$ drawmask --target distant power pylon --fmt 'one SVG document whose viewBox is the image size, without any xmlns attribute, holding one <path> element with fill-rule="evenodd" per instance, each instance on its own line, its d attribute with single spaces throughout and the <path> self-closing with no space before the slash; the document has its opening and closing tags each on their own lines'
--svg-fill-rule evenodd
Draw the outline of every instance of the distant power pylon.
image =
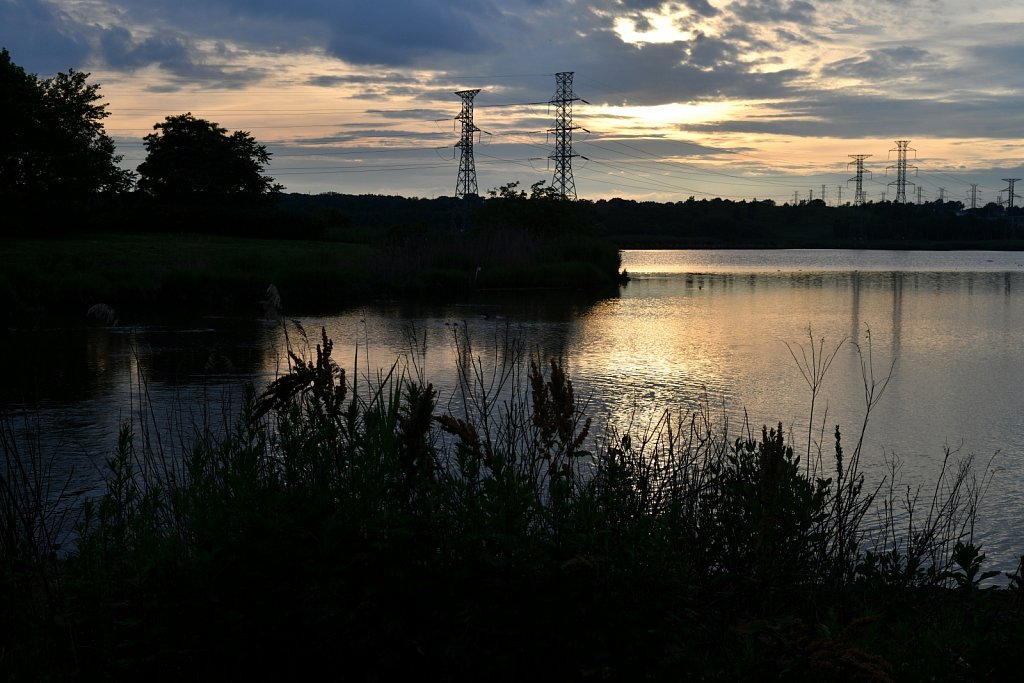
<svg viewBox="0 0 1024 683">
<path fill-rule="evenodd" d="M 821 187 L 821 198 L 823 202 L 827 204 L 826 184 L 822 184 Z"/>
<path fill-rule="evenodd" d="M 554 169 L 552 185 L 560 199 L 576 199 L 576 192 L 571 165 L 572 157 L 582 156 L 572 152 L 572 131 L 582 128 L 573 123 L 572 103 L 576 101 L 586 102 L 573 93 L 572 85 L 574 72 L 560 72 L 556 75 L 556 93 L 548 103 L 555 106 L 555 127 L 548 131 L 555 135 L 555 150 L 548 158 L 554 162 Z"/>
<path fill-rule="evenodd" d="M 462 108 L 460 114 L 455 117 L 456 121 L 461 121 L 461 138 L 454 146 L 461 150 L 459 171 L 455 196 L 461 198 L 478 195 L 478 187 L 473 150 L 473 142 L 474 134 L 480 130 L 475 125 L 473 119 L 474 106 L 473 101 L 481 89 L 474 89 L 455 92 L 462 100 Z"/>
<path fill-rule="evenodd" d="M 909 140 L 898 140 L 894 143 L 898 146 L 890 151 L 890 156 L 893 151 L 897 151 L 897 162 L 896 166 L 897 180 L 888 184 L 892 185 L 896 184 L 896 203 L 906 203 L 906 187 L 908 183 L 906 178 L 908 166 L 907 163 L 907 153 L 912 150 L 916 155 L 916 150 L 908 148 Z M 890 166 L 886 170 L 894 167 Z M 914 170 L 917 170 L 915 165 Z"/>
<path fill-rule="evenodd" d="M 923 203 L 923 188 L 920 186 L 916 186 L 916 203 L 919 205 Z"/>
<path fill-rule="evenodd" d="M 837 188 L 837 206 L 841 206 L 842 204 L 842 189 L 843 189 L 842 185 L 838 185 Z"/>
<path fill-rule="evenodd" d="M 856 180 L 854 201 L 854 205 L 863 205 L 866 201 L 866 196 L 863 187 L 863 177 L 865 172 L 864 165 L 864 160 L 873 155 L 867 154 L 860 154 L 856 155 L 847 155 L 855 160 L 848 163 L 848 169 L 851 164 L 855 165 L 855 176 L 847 181 L 848 182 Z M 871 171 L 867 171 L 870 176 Z"/>
<path fill-rule="evenodd" d="M 977 209 L 978 193 L 978 183 L 972 183 L 970 193 L 970 205 L 971 209 Z"/>
<path fill-rule="evenodd" d="M 939 203 L 945 203 L 946 199 L 945 200 L 945 195 L 946 191 L 944 187 L 940 187 L 939 190 L 939 195 L 938 199 Z"/>
<path fill-rule="evenodd" d="M 1015 189 L 1014 191 L 1015 182 L 1021 180 L 1020 178 L 1004 178 L 1003 181 L 1008 183 L 1008 188 L 1004 191 L 1008 192 L 1007 209 L 1013 208 L 1014 204 L 1015 196 Z"/>
</svg>

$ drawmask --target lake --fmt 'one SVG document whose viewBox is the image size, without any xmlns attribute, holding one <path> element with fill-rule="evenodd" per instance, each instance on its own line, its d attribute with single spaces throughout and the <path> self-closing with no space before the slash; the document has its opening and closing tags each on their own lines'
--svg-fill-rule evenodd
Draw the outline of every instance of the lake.
<svg viewBox="0 0 1024 683">
<path fill-rule="evenodd" d="M 0 340 L 9 367 L 0 402 L 19 428 L 28 422 L 46 437 L 43 449 L 57 454 L 57 472 L 71 476 L 74 495 L 97 494 L 103 460 L 115 448 L 118 425 L 138 414 L 144 394 L 154 408 L 143 415 L 155 440 L 187 439 L 193 421 L 229 422 L 221 407 L 237 401 L 243 381 L 267 382 L 287 367 L 286 338 L 298 350 L 318 341 L 321 326 L 335 342 L 334 359 L 360 382 L 394 365 L 435 384 L 443 406 L 458 411 L 457 372 L 470 359 L 486 378 L 506 359 L 509 344 L 519 349 L 516 358 L 564 358 L 578 395 L 598 422 L 635 430 L 669 411 L 676 416 L 705 405 L 716 422 L 729 422 L 731 434 L 781 422 L 799 453 L 807 448 L 811 392 L 795 359 L 815 346 L 835 355 L 816 399 L 813 441 L 823 432 L 825 453 L 829 453 L 835 424 L 842 426 L 845 448 L 851 449 L 864 416 L 864 364 L 868 358 L 878 384 L 893 372 L 870 418 L 863 455 L 866 475 L 877 482 L 893 457 L 902 462 L 904 483 L 925 485 L 927 498 L 947 448 L 992 464 L 993 477 L 982 507 L 977 535 L 995 568 L 1012 571 L 1024 544 L 1017 530 L 1024 527 L 1024 252 L 915 252 L 800 250 L 762 251 L 624 251 L 623 264 L 633 279 L 615 296 L 596 300 L 549 292 L 461 293 L 445 304 L 404 303 L 371 305 L 280 324 L 262 319 L 257 305 L 237 317 L 171 322 L 124 321 L 108 326 L 85 320 L 52 329 L 8 331 Z M 286 317 L 289 293 L 282 292 Z"/>
</svg>

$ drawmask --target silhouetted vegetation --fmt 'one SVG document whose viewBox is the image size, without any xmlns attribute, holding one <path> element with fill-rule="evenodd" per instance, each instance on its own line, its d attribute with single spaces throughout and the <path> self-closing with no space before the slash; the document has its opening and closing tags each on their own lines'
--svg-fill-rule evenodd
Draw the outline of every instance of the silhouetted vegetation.
<svg viewBox="0 0 1024 683">
<path fill-rule="evenodd" d="M 278 192 L 283 188 L 263 173 L 271 154 L 247 132 L 237 131 L 230 134 L 216 123 L 194 117 L 191 113 L 165 117 L 164 121 L 153 125 L 156 132 L 146 135 L 143 142 L 148 155 L 138 168 L 140 192 L 166 202 L 208 203 L 230 199 L 252 199 Z"/>
<path fill-rule="evenodd" d="M 971 211 L 958 202 L 936 202 L 918 205 L 883 202 L 854 206 L 829 207 L 821 200 L 779 205 L 769 200 L 748 202 L 717 199 L 688 200 L 676 202 L 640 202 L 627 199 L 560 201 L 550 195 L 541 181 L 526 192 L 513 183 L 492 190 L 489 197 L 462 201 L 452 198 L 423 199 L 373 195 L 284 195 L 280 206 L 295 208 L 332 223 L 326 234 L 361 240 L 381 239 L 381 235 L 404 231 L 485 230 L 501 227 L 526 228 L 538 234 L 584 234 L 610 241 L 620 248 L 981 248 L 1001 249 L 1020 248 L 1024 245 L 1024 212 L 992 204 Z"/>
<path fill-rule="evenodd" d="M 220 436 L 201 428 L 192 441 L 175 445 L 151 439 L 148 418 L 125 425 L 107 464 L 107 493 L 85 504 L 65 556 L 55 553 L 65 501 L 54 497 L 45 457 L 7 428 L 0 432 L 7 467 L 0 474 L 0 670 L 9 677 L 106 679 L 305 676 L 329 671 L 383 680 L 407 676 L 444 680 L 603 679 L 820 680 L 1011 680 L 1024 662 L 1018 643 L 1023 629 L 1019 571 L 1004 590 L 985 586 L 984 556 L 970 535 L 979 493 L 969 462 L 945 467 L 932 499 L 917 505 L 896 479 L 869 488 L 859 470 L 860 444 L 846 444 L 836 429 L 833 454 L 811 451 L 803 462 L 777 428 L 734 436 L 710 423 L 707 409 L 626 432 L 594 431 L 560 362 L 527 361 L 511 341 L 492 371 L 481 365 L 467 339 L 460 340 L 463 404 L 443 410 L 433 388 L 395 369 L 369 386 L 333 363 L 331 340 L 323 334 L 314 351 L 291 357 L 291 371 L 248 398 Z"/>
<path fill-rule="evenodd" d="M 121 157 L 116 155 L 113 141 L 104 130 L 103 121 L 109 114 L 101 100 L 98 84 L 88 83 L 89 74 L 72 70 L 41 80 L 13 62 L 8 51 L 4 48 L 0 53 L 0 110 L 5 114 L 0 129 L 0 197 L 6 216 L 4 223 L 11 229 L 16 227 L 17 217 L 31 209 L 39 215 L 53 204 L 80 206 L 95 195 L 122 192 L 130 189 L 133 174 L 118 167 Z"/>
<path fill-rule="evenodd" d="M 265 196 L 237 203 L 154 203 L 138 193 L 111 199 L 47 231 L 37 220 L 20 223 L 20 234 L 54 237 L 46 240 L 6 240 L 0 256 L 12 265 L 0 272 L 0 302 L 10 310 L 71 308 L 104 300 L 122 311 L 139 304 L 171 306 L 204 300 L 200 295 L 175 296 L 171 281 L 161 277 L 179 244 L 201 250 L 205 241 L 212 249 L 201 257 L 174 261 L 187 291 L 216 293 L 207 298 L 221 306 L 250 305 L 268 281 L 275 281 L 290 298 L 330 308 L 359 300 L 408 296 L 463 296 L 477 290 L 511 288 L 567 288 L 601 292 L 614 291 L 620 268 L 617 248 L 657 247 L 788 248 L 1003 249 L 1024 248 L 1018 214 L 994 205 L 965 212 L 957 202 L 911 205 L 884 203 L 829 208 L 819 201 L 795 206 L 713 200 L 661 203 L 614 200 L 565 202 L 545 195 L 543 185 L 528 193 L 510 185 L 491 197 L 422 199 L 384 196 L 283 194 L 272 200 Z M 244 254 L 266 248 L 266 257 L 251 260 L 252 269 L 236 269 L 230 248 Z M 202 234 L 239 238 L 235 247 L 218 246 Z M 122 259 L 120 267 L 103 254 L 104 246 Z M 109 287 L 93 287 L 101 281 L 126 283 Z M 292 244 L 275 246 L 265 239 L 286 240 Z M 131 255 L 122 253 L 127 244 L 138 247 Z M 345 268 L 330 272 L 330 263 L 340 263 Z M 288 257 L 274 261 L 278 251 Z"/>
</svg>

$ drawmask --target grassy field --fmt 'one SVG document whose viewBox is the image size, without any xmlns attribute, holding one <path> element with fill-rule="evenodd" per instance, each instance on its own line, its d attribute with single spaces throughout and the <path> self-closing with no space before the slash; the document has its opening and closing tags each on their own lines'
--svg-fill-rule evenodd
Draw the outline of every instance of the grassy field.
<svg viewBox="0 0 1024 683">
<path fill-rule="evenodd" d="M 105 303 L 124 315 L 141 314 L 153 306 L 211 311 L 259 311 L 258 303 L 272 283 L 296 306 L 339 305 L 367 294 L 373 277 L 372 266 L 378 259 L 378 252 L 368 245 L 162 233 L 149 235 L 118 234 L 36 239 L 9 239 L 0 241 L 0 303 L 6 311 L 85 311 L 94 304 Z"/>
<path fill-rule="evenodd" d="M 97 303 L 107 304 L 122 316 L 138 317 L 154 310 L 211 313 L 257 311 L 269 285 L 274 283 L 293 314 L 332 311 L 375 298 L 464 295 L 470 289 L 543 288 L 609 290 L 617 284 L 619 257 L 614 246 L 597 238 L 568 235 L 539 235 L 527 229 L 504 228 L 465 234 L 429 231 L 384 235 L 369 243 L 316 240 L 270 239 L 163 232 L 142 234 L 125 233 L 55 236 L 44 239 L 10 238 L 0 240 L 0 307 L 10 315 L 43 315 L 55 312 L 84 312 Z"/>
</svg>

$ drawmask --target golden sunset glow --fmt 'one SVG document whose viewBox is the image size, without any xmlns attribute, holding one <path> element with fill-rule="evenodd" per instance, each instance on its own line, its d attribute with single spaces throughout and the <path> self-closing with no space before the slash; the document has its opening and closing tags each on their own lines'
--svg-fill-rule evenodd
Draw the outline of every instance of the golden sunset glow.
<svg viewBox="0 0 1024 683">
<path fill-rule="evenodd" d="M 172 8 L 144 8 L 134 3 L 36 0 L 31 25 L 15 3 L 0 3 L 0 39 L 19 64 L 40 75 L 73 68 L 91 72 L 110 108 L 106 125 L 129 169 L 143 161 L 142 137 L 166 116 L 188 112 L 252 134 L 274 154 L 269 171 L 291 191 L 385 192 L 432 197 L 454 192 L 459 90 L 481 89 L 475 100 L 476 165 L 481 191 L 515 180 L 527 185 L 551 177 L 554 73 L 573 72 L 575 181 L 579 196 L 673 200 L 683 196 L 790 200 L 824 184 L 838 201 L 850 154 L 867 154 L 869 196 L 886 197 L 889 150 L 899 138 L 911 141 L 924 198 L 961 197 L 974 182 L 994 202 L 1006 177 L 1019 174 L 1022 152 L 1014 114 L 1024 106 L 1024 78 L 1007 66 L 1020 62 L 1016 27 L 1024 26 L 1024 9 L 985 0 L 968 9 L 952 2 L 829 1 L 693 0 L 634 4 L 617 0 L 513 6 L 501 0 L 472 3 L 388 3 L 348 9 L 300 1 L 279 12 L 235 0 L 181 1 Z"/>
</svg>

